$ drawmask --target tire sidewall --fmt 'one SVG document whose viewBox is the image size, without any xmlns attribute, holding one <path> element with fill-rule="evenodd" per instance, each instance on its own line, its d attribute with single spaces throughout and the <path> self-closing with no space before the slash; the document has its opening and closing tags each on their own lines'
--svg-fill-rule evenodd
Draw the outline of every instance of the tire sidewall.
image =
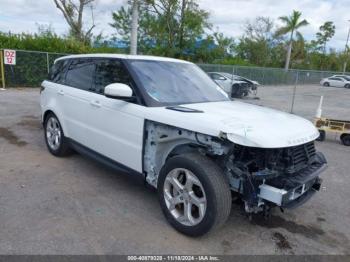
<svg viewBox="0 0 350 262">
<path fill-rule="evenodd" d="M 204 234 L 210 230 L 215 223 L 217 213 L 216 206 L 216 196 L 213 188 L 209 180 L 206 175 L 206 172 L 199 166 L 195 164 L 190 160 L 181 156 L 177 156 L 169 160 L 163 167 L 160 172 L 157 189 L 158 193 L 159 201 L 165 216 L 171 225 L 177 230 L 187 235 L 194 236 L 198 236 Z M 164 198 L 164 185 L 165 179 L 171 170 L 176 168 L 184 168 L 189 170 L 199 179 L 202 184 L 206 196 L 207 202 L 207 206 L 204 217 L 201 222 L 196 225 L 192 226 L 186 226 L 178 222 L 169 211 L 166 205 Z"/>
</svg>

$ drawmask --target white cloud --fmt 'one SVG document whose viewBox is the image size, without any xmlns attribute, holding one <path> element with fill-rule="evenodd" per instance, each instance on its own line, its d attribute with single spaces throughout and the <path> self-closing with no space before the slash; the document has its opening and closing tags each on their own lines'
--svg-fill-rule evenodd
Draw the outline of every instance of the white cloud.
<svg viewBox="0 0 350 262">
<path fill-rule="evenodd" d="M 248 20 L 252 20 L 257 16 L 270 16 L 278 24 L 278 17 L 284 15 L 289 15 L 293 9 L 303 12 L 303 17 L 309 21 L 310 25 L 301 29 L 306 39 L 313 39 L 320 25 L 329 20 L 334 22 L 336 27 L 336 33 L 329 45 L 340 50 L 344 49 L 348 29 L 350 24 L 347 19 L 350 19 L 349 8 L 350 0 L 214 0 L 197 0 L 202 8 L 208 10 L 211 14 L 210 18 L 211 22 L 227 35 L 237 37 L 243 33 L 243 29 L 244 23 Z M 23 32 L 37 32 L 37 24 L 51 24 L 57 33 L 62 34 L 67 33 L 68 28 L 64 19 L 60 12 L 55 6 L 53 0 L 0 0 L 0 31 Z M 102 31 L 106 36 L 114 33 L 114 30 L 107 24 L 111 22 L 111 12 L 117 10 L 121 5 L 125 4 L 128 0 L 96 0 L 94 7 L 95 21 L 97 26 L 94 32 L 98 33 Z M 86 10 L 85 15 L 87 26 L 91 25 L 91 18 L 90 11 Z"/>
<path fill-rule="evenodd" d="M 237 37 L 243 33 L 243 29 L 244 23 L 248 20 L 252 20 L 258 16 L 267 16 L 273 18 L 277 24 L 279 24 L 278 17 L 291 14 L 292 10 L 297 10 L 302 12 L 303 16 L 311 25 L 300 29 L 306 39 L 313 39 L 320 26 L 326 21 L 334 21 L 336 28 L 336 33 L 334 37 L 328 45 L 340 50 L 344 49 L 348 29 L 350 25 L 348 21 L 350 16 L 348 7 L 350 3 L 350 0 L 261 0 L 199 0 L 200 6 L 204 9 L 209 10 L 211 15 L 211 22 L 227 35 Z"/>
</svg>

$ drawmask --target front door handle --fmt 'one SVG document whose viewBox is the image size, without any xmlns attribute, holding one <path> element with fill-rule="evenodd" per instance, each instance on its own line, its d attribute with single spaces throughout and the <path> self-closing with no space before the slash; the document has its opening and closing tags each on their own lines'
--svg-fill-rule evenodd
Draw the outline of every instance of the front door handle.
<svg viewBox="0 0 350 262">
<path fill-rule="evenodd" d="M 64 95 L 64 91 L 63 90 L 59 90 L 57 93 L 60 95 Z"/>
<path fill-rule="evenodd" d="M 95 107 L 99 107 L 97 108 L 101 107 L 101 105 L 99 101 L 95 100 L 96 101 L 90 101 L 90 104 Z"/>
</svg>

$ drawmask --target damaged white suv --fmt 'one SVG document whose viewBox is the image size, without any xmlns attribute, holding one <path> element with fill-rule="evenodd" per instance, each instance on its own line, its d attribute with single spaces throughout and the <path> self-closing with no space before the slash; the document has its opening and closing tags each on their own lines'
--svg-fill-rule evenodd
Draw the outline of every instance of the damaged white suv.
<svg viewBox="0 0 350 262">
<path fill-rule="evenodd" d="M 47 80 L 42 83 L 41 96 L 42 118 L 48 150 L 54 155 L 63 156 L 73 149 L 96 159 L 111 167 L 141 176 L 158 191 L 160 204 L 165 216 L 172 226 L 182 233 L 193 236 L 199 236 L 224 223 L 230 214 L 232 197 L 240 196 L 248 213 L 268 212 L 274 206 L 285 208 L 294 207 L 303 203 L 320 188 L 321 182 L 319 175 L 326 167 L 326 161 L 323 155 L 315 150 L 314 141 L 319 135 L 317 129 L 308 121 L 297 116 L 262 107 L 231 100 L 201 69 L 192 63 L 174 59 L 157 57 L 97 54 L 66 56 L 56 60 Z"/>
</svg>

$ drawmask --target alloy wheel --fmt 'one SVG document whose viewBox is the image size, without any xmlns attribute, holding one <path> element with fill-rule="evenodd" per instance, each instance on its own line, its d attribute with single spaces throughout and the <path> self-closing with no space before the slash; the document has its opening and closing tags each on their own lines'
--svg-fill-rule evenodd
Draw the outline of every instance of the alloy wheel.
<svg viewBox="0 0 350 262">
<path fill-rule="evenodd" d="M 52 150 L 56 150 L 60 147 L 61 141 L 61 135 L 62 137 L 60 125 L 57 119 L 53 117 L 51 117 L 47 120 L 46 129 L 46 136 L 47 142 L 49 146 Z"/>
<path fill-rule="evenodd" d="M 207 206 L 207 201 L 205 193 L 202 184 L 199 180 L 190 170 L 183 168 L 176 168 L 169 172 L 165 180 L 164 185 L 163 192 L 166 205 L 169 211 L 174 218 L 180 223 L 186 226 L 192 226 L 196 225 L 202 221 L 205 215 L 206 210 Z"/>
</svg>

